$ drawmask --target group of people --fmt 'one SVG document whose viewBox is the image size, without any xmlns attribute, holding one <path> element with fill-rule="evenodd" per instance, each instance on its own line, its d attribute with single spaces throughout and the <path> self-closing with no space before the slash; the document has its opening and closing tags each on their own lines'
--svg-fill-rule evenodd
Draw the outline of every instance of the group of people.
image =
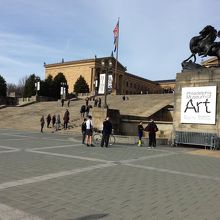
<svg viewBox="0 0 220 220">
<path fill-rule="evenodd" d="M 143 124 L 143 123 L 141 120 L 138 126 L 138 146 L 142 146 L 142 141 L 143 133 L 144 131 L 148 132 L 149 138 L 149 146 L 148 146 L 149 148 L 156 147 L 156 133 L 158 130 L 158 128 L 156 124 L 153 119 L 151 119 L 147 126 L 144 129 Z"/>
<path fill-rule="evenodd" d="M 137 127 L 138 133 L 138 146 L 142 146 L 142 139 L 144 131 L 148 132 L 149 134 L 149 148 L 156 147 L 156 133 L 158 130 L 158 128 L 156 124 L 152 118 L 145 128 L 143 127 L 143 123 L 141 120 Z M 92 116 L 88 115 L 83 121 L 81 125 L 82 139 L 82 144 L 86 144 L 89 148 L 90 145 L 91 147 L 95 145 L 92 144 L 93 132 L 93 127 Z M 109 117 L 108 117 L 104 120 L 103 125 L 101 147 L 108 147 L 109 143 L 109 139 L 112 132 L 112 124 Z M 55 128 L 55 132 L 59 130 L 61 125 L 61 119 L 60 114 L 55 115 L 55 113 L 51 118 L 51 114 L 48 114 L 46 118 L 47 126 L 47 128 L 50 128 L 50 124 L 52 123 L 52 127 Z M 68 125 L 70 117 L 69 118 L 70 113 L 69 112 L 67 108 L 63 116 L 64 130 L 68 129 Z M 43 134 L 43 131 L 45 123 L 44 115 L 43 114 L 40 120 L 41 128 L 40 132 L 41 131 Z"/>
<path fill-rule="evenodd" d="M 50 126 L 52 123 L 52 128 L 55 128 L 55 131 L 58 131 L 60 129 L 61 125 L 61 117 L 59 113 L 58 114 L 54 114 L 52 117 L 50 113 L 49 113 L 46 118 L 47 128 L 51 128 Z M 66 110 L 63 117 L 64 130 L 66 130 L 68 128 L 68 124 L 70 119 L 70 114 L 67 108 Z M 44 126 L 45 124 L 45 119 L 43 114 L 40 119 L 41 130 L 40 128 L 41 133 L 43 133 Z"/>
<path fill-rule="evenodd" d="M 84 120 L 81 126 L 82 136 L 82 144 L 86 144 L 88 148 L 90 145 L 91 147 L 94 146 L 92 143 L 93 129 L 92 116 L 89 115 L 86 119 L 85 117 Z M 104 120 L 103 124 L 102 137 L 101 143 L 101 147 L 108 147 L 109 143 L 109 139 L 112 132 L 112 124 L 109 117 L 108 117 Z"/>
<path fill-rule="evenodd" d="M 87 118 L 90 114 L 91 108 L 93 108 L 91 104 L 88 102 L 92 101 L 92 100 L 91 96 L 89 99 L 88 96 L 85 100 L 85 104 L 82 105 L 80 109 L 80 112 L 81 118 Z M 100 97 L 99 98 L 95 98 L 95 96 L 93 99 L 94 103 L 94 107 L 101 107 L 101 103 L 102 101 Z"/>
</svg>

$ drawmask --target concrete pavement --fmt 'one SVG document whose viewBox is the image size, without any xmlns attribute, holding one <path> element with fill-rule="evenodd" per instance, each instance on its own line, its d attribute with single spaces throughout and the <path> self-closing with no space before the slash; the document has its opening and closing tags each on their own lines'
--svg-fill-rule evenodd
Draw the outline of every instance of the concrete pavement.
<svg viewBox="0 0 220 220">
<path fill-rule="evenodd" d="M 114 145 L 107 149 L 99 147 L 87 147 L 83 145 L 78 137 L 62 135 L 55 133 L 26 132 L 7 129 L 0 129 L 0 220 L 27 220 L 31 219 L 38 220 L 92 220 L 96 219 L 113 220 L 166 220 L 170 219 L 181 220 L 185 219 L 190 220 L 220 220 L 220 214 L 220 159 L 216 158 L 194 154 L 195 149 L 179 148 L 172 148 L 164 146 L 159 146 L 153 150 L 146 147 L 138 147 L 134 145 Z"/>
</svg>

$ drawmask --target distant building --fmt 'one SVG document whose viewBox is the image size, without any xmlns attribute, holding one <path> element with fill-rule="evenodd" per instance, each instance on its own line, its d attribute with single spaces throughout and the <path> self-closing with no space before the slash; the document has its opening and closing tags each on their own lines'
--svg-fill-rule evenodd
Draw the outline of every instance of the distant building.
<svg viewBox="0 0 220 220">
<path fill-rule="evenodd" d="M 115 71 L 116 59 L 113 57 L 109 57 L 95 58 L 93 59 L 87 59 L 74 61 L 64 62 L 64 60 L 60 63 L 48 64 L 44 64 L 45 70 L 45 75 L 46 79 L 50 74 L 54 78 L 59 72 L 63 73 L 66 78 L 69 88 L 69 92 L 73 92 L 74 85 L 77 79 L 82 75 L 86 81 L 89 86 L 90 92 L 92 94 L 102 94 L 103 83 L 105 74 L 105 69 L 102 68 L 101 61 L 111 59 L 113 64 L 112 68 L 109 72 L 109 81 L 108 85 L 109 91 L 114 94 L 136 94 L 159 93 L 163 93 L 163 85 L 162 80 L 160 83 L 149 80 L 135 75 L 130 73 L 126 72 L 127 69 L 119 62 L 117 62 L 117 71 L 115 75 Z"/>
<path fill-rule="evenodd" d="M 165 93 L 173 93 L 175 89 L 176 81 L 175 79 L 171 79 L 169 80 L 161 80 L 153 81 L 157 83 L 158 83 L 164 94 Z"/>
</svg>

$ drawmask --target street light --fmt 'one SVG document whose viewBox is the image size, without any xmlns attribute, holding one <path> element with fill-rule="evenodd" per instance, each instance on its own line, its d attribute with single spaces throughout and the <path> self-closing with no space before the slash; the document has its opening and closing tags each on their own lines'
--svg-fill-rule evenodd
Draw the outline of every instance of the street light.
<svg viewBox="0 0 220 220">
<path fill-rule="evenodd" d="M 37 100 L 38 92 L 40 89 L 40 77 L 35 77 L 35 84 L 36 94 L 36 98 Z"/>
<path fill-rule="evenodd" d="M 112 60 L 110 59 L 104 59 L 101 61 L 101 65 L 103 69 L 105 72 L 105 86 L 104 95 L 105 99 L 104 100 L 104 108 L 108 108 L 107 101 L 108 85 L 108 74 L 109 72 L 112 68 Z"/>
<path fill-rule="evenodd" d="M 67 98 L 65 97 L 66 95 L 66 84 L 67 86 L 66 82 L 61 82 L 61 89 L 60 93 L 63 99 Z"/>
</svg>

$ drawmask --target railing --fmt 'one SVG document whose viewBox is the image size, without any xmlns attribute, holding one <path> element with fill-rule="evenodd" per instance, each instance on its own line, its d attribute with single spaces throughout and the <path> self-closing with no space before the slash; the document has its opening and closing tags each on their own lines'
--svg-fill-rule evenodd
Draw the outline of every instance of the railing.
<svg viewBox="0 0 220 220">
<path fill-rule="evenodd" d="M 185 144 L 196 145 L 205 146 L 205 150 L 208 147 L 214 150 L 218 148 L 218 142 L 217 144 L 218 139 L 217 134 L 213 133 L 209 133 L 193 132 L 179 131 L 175 131 L 175 134 L 174 145 L 181 144 Z"/>
</svg>

